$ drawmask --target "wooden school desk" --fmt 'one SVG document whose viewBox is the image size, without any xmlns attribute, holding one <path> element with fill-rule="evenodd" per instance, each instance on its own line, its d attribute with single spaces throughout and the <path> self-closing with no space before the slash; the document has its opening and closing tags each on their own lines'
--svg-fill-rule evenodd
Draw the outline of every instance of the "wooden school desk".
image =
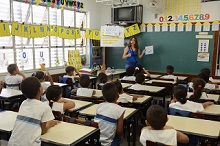
<svg viewBox="0 0 220 146">
<path fill-rule="evenodd" d="M 100 130 L 96 128 L 87 126 L 69 123 L 63 122 L 61 122 L 48 130 L 48 132 L 41 136 L 41 139 L 42 143 L 48 143 L 52 145 L 66 145 L 73 146 L 71 145 L 77 146 L 75 145 L 80 146 L 84 145 L 84 143 L 90 139 L 94 139 L 98 141 L 99 141 L 100 134 Z"/>
<path fill-rule="evenodd" d="M 201 113 L 206 114 L 204 115 L 209 115 L 220 116 L 220 105 L 216 105 L 215 104 L 211 105 L 205 108 Z"/>
<path fill-rule="evenodd" d="M 23 95 L 21 91 L 19 90 L 11 89 L 3 88 L 1 93 L 0 96 L 1 107 L 2 106 L 1 108 L 4 109 L 4 102 L 8 101 L 9 102 L 17 99 L 19 100 L 22 96 L 23 98 Z"/>
<path fill-rule="evenodd" d="M 124 125 L 127 125 L 128 133 L 130 133 L 130 124 L 134 125 L 133 126 L 133 133 L 132 131 L 133 137 L 133 145 L 135 146 L 136 132 L 136 121 L 137 119 L 136 114 L 138 110 L 137 110 L 133 108 L 123 108 L 125 109 L 124 118 Z M 91 106 L 80 111 L 79 110 L 79 115 L 85 116 L 90 118 L 94 118 L 96 114 L 96 110 L 98 106 L 98 104 L 95 104 Z M 130 134 L 128 134 L 129 139 L 128 142 L 129 142 L 128 145 L 130 146 Z"/>
<path fill-rule="evenodd" d="M 54 82 L 54 85 L 59 85 L 57 86 L 64 87 L 68 85 L 64 83 L 62 83 Z M 49 85 L 50 85 L 50 82 L 46 81 L 45 83 Z"/>
<path fill-rule="evenodd" d="M 155 74 L 150 74 L 150 77 L 148 77 L 146 73 L 145 75 L 144 73 L 145 77 L 152 79 L 155 79 L 161 77 L 163 75 Z"/>
<path fill-rule="evenodd" d="M 174 81 L 158 80 L 152 79 L 154 80 L 149 80 L 144 83 L 148 84 L 152 84 L 152 82 L 158 82 L 165 83 L 169 83 L 174 85 L 178 83 Z"/>
<path fill-rule="evenodd" d="M 214 100 L 216 102 L 220 101 L 219 100 L 220 95 L 216 94 L 207 94 L 207 98 L 208 96 L 207 100 Z M 192 92 L 187 92 L 188 99 L 193 93 L 194 92 Z M 204 100 L 206 100 L 205 98 Z"/>
<path fill-rule="evenodd" d="M 168 121 L 166 124 L 166 125 L 174 127 L 174 129 L 178 130 L 184 133 L 199 136 L 216 139 L 219 137 L 220 127 L 220 122 L 213 121 L 200 119 L 192 118 L 185 117 L 175 116 L 168 115 Z"/>
</svg>

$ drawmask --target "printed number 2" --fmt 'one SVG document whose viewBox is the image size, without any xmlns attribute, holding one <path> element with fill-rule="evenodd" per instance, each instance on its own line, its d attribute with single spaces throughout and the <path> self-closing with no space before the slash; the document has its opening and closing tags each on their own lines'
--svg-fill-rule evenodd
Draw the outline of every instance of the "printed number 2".
<svg viewBox="0 0 220 146">
<path fill-rule="evenodd" d="M 168 21 L 173 21 L 172 18 L 172 16 L 168 16 Z"/>
</svg>

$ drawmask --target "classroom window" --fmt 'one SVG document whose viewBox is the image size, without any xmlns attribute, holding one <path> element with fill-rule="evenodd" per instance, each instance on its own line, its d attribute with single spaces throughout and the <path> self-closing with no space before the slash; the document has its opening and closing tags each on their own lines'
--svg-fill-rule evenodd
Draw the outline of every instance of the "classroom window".
<svg viewBox="0 0 220 146">
<path fill-rule="evenodd" d="M 4 37 L 0 37 L 0 48 L 5 48 L 0 50 L 0 73 L 7 72 L 7 66 L 12 63 L 16 63 L 21 71 L 26 70 L 39 69 L 41 63 L 45 63 L 45 68 L 51 68 L 65 65 L 64 64 L 64 61 L 68 61 L 68 50 L 80 50 L 80 54 L 85 54 L 87 51 L 87 40 L 85 37 L 84 39 L 86 24 L 87 17 L 86 12 L 75 12 L 72 10 L 68 10 L 64 8 L 64 10 L 48 7 L 40 5 L 36 6 L 29 3 L 22 2 L 15 0 L 5 0 L 1 2 L 2 6 L 0 12 L 0 20 L 8 22 L 16 21 L 16 22 L 28 24 L 33 25 L 43 25 L 45 24 L 61 26 L 77 28 L 81 28 L 81 36 L 84 38 L 73 39 L 72 40 L 59 38 L 54 36 L 49 36 L 41 38 L 26 38 L 15 36 Z M 9 27 L 11 28 L 11 22 Z"/>
</svg>

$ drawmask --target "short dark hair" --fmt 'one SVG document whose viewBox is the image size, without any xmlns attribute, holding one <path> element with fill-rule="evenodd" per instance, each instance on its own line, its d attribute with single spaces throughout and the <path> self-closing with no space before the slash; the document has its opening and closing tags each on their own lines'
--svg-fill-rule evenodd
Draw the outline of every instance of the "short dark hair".
<svg viewBox="0 0 220 146">
<path fill-rule="evenodd" d="M 118 80 L 117 80 L 114 82 L 117 87 L 119 95 L 123 90 L 122 85 L 120 81 Z"/>
<path fill-rule="evenodd" d="M 167 113 L 165 109 L 158 105 L 153 105 L 149 107 L 147 111 L 147 115 L 146 113 L 147 120 L 152 128 L 156 130 L 160 130 L 166 125 L 167 119 Z"/>
<path fill-rule="evenodd" d="M 169 64 L 166 68 L 166 72 L 169 74 L 173 74 L 174 70 L 174 67 L 170 65 Z"/>
<path fill-rule="evenodd" d="M 67 66 L 65 70 L 66 72 L 67 73 L 71 73 L 69 72 L 74 71 L 74 67 L 72 66 Z"/>
<path fill-rule="evenodd" d="M 42 71 L 37 71 L 33 73 L 32 76 L 38 78 L 39 80 L 44 79 L 46 78 L 46 74 Z"/>
<path fill-rule="evenodd" d="M 17 68 L 17 64 L 10 64 L 11 65 L 8 65 L 7 70 L 10 74 L 14 74 L 13 73 L 16 69 Z"/>
<path fill-rule="evenodd" d="M 174 87 L 173 91 L 173 95 L 176 97 L 177 101 L 178 101 L 182 104 L 185 104 L 186 102 L 187 91 L 186 87 L 185 87 L 182 85 L 178 85 Z"/>
<path fill-rule="evenodd" d="M 90 79 L 88 75 L 82 75 L 80 78 L 80 83 L 81 87 L 86 88 L 88 88 L 90 84 Z"/>
<path fill-rule="evenodd" d="M 21 82 L 20 88 L 21 86 L 21 90 L 25 97 L 29 98 L 30 99 L 36 99 L 37 94 L 40 87 L 41 87 L 41 83 L 39 81 L 36 77 L 29 77 L 25 79 Z"/>
<path fill-rule="evenodd" d="M 197 77 L 203 79 L 207 84 L 209 81 L 209 77 L 211 77 L 207 74 L 205 73 L 201 73 L 198 75 L 199 76 Z"/>
<path fill-rule="evenodd" d="M 105 100 L 108 102 L 115 102 L 117 99 L 119 93 L 118 92 L 117 86 L 113 83 L 107 83 L 103 86 L 102 93 L 103 95 Z"/>
<path fill-rule="evenodd" d="M 205 68 L 201 69 L 200 73 L 201 71 L 201 73 L 205 73 L 210 76 L 211 74 L 211 72 L 209 68 Z"/>
<path fill-rule="evenodd" d="M 145 81 L 145 77 L 142 73 L 138 73 L 136 76 L 136 81 L 135 79 L 136 83 L 141 84 Z"/>
<path fill-rule="evenodd" d="M 142 65 L 138 64 L 136 64 L 134 75 L 135 77 L 138 73 L 142 73 L 143 72 L 143 68 Z"/>
<path fill-rule="evenodd" d="M 135 71 L 135 67 L 133 66 L 128 66 L 126 70 L 126 76 L 133 76 Z"/>
<path fill-rule="evenodd" d="M 46 91 L 46 99 L 47 97 L 48 101 L 53 100 L 53 101 L 57 101 L 60 99 L 58 98 L 59 96 L 62 92 L 62 88 L 60 86 L 56 85 L 52 85 L 48 87 Z"/>
<path fill-rule="evenodd" d="M 100 83 L 106 83 L 108 79 L 106 74 L 102 72 L 101 73 L 100 72 L 98 76 Z"/>
</svg>

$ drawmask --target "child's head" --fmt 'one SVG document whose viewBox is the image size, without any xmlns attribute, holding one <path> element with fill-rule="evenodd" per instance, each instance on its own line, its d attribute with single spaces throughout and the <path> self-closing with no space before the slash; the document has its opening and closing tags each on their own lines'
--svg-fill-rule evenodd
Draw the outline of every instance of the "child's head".
<svg viewBox="0 0 220 146">
<path fill-rule="evenodd" d="M 35 99 L 40 100 L 40 96 L 42 95 L 43 91 L 43 90 L 39 81 L 36 77 L 29 77 L 25 79 L 21 82 L 20 88 L 21 86 L 21 90 L 22 92 L 25 96 L 26 97 L 30 99 Z"/>
<path fill-rule="evenodd" d="M 46 75 L 43 71 L 36 71 L 38 72 L 34 72 L 32 75 L 32 77 L 37 77 L 35 78 L 39 79 L 40 83 L 41 82 L 45 81 Z"/>
<path fill-rule="evenodd" d="M 114 83 L 107 83 L 103 86 L 102 93 L 103 95 L 105 100 L 108 102 L 112 103 L 116 102 L 119 96 L 119 95 L 117 87 Z"/>
<path fill-rule="evenodd" d="M 170 65 L 169 64 L 166 68 L 166 73 L 170 75 L 173 74 L 174 70 L 174 67 Z"/>
<path fill-rule="evenodd" d="M 12 75 L 13 73 L 13 75 L 17 74 L 17 73 L 19 70 L 17 64 L 10 64 L 9 66 L 8 64 L 7 71 Z"/>
<path fill-rule="evenodd" d="M 55 102 L 59 101 L 59 100 L 62 96 L 62 88 L 60 86 L 56 85 L 52 85 L 48 87 L 46 91 L 46 97 L 48 100 L 49 101 L 53 100 Z"/>
<path fill-rule="evenodd" d="M 176 87 L 175 85 L 173 92 L 174 100 L 175 100 L 181 103 L 181 104 L 185 104 L 186 102 L 187 93 L 187 89 L 183 86 L 181 85 L 177 85 Z"/>
<path fill-rule="evenodd" d="M 209 75 L 205 73 L 200 73 L 198 76 L 198 78 L 203 79 L 207 84 L 209 81 Z"/>
<path fill-rule="evenodd" d="M 211 72 L 209 68 L 203 68 L 203 70 L 202 68 L 200 72 L 203 73 L 207 74 L 207 75 L 211 76 Z"/>
<path fill-rule="evenodd" d="M 141 84 L 143 84 L 145 80 L 145 76 L 141 73 L 138 73 L 136 76 L 136 81 L 135 79 L 136 83 Z"/>
<path fill-rule="evenodd" d="M 88 75 L 82 75 L 80 78 L 80 83 L 81 87 L 86 88 L 88 88 L 90 84 L 90 79 Z"/>
<path fill-rule="evenodd" d="M 155 130 L 159 130 L 163 129 L 164 125 L 165 126 L 168 119 L 167 117 L 167 113 L 166 110 L 161 107 L 162 106 L 156 105 L 152 105 L 152 107 L 151 105 L 147 111 L 146 118 L 147 116 L 147 124 L 148 124 Z"/>
<path fill-rule="evenodd" d="M 107 75 L 105 73 L 101 72 L 101 74 L 100 72 L 98 76 L 100 83 L 106 83 L 108 80 Z"/>
<path fill-rule="evenodd" d="M 206 83 L 205 82 L 203 79 L 197 78 L 193 80 L 193 90 L 194 94 L 190 96 L 190 99 L 195 100 L 199 99 L 201 96 Z"/>
<path fill-rule="evenodd" d="M 126 76 L 133 76 L 135 71 L 135 67 L 133 66 L 128 66 L 126 70 Z"/>
<path fill-rule="evenodd" d="M 138 64 L 136 64 L 134 75 L 135 77 L 138 73 L 142 73 L 143 69 L 142 65 Z"/>
<path fill-rule="evenodd" d="M 73 76 L 74 69 L 75 68 L 71 66 L 67 66 L 65 70 L 67 75 L 72 76 Z"/>
<path fill-rule="evenodd" d="M 119 95 L 120 94 L 122 94 L 123 90 L 121 82 L 118 80 L 114 82 L 117 87 Z"/>
</svg>

